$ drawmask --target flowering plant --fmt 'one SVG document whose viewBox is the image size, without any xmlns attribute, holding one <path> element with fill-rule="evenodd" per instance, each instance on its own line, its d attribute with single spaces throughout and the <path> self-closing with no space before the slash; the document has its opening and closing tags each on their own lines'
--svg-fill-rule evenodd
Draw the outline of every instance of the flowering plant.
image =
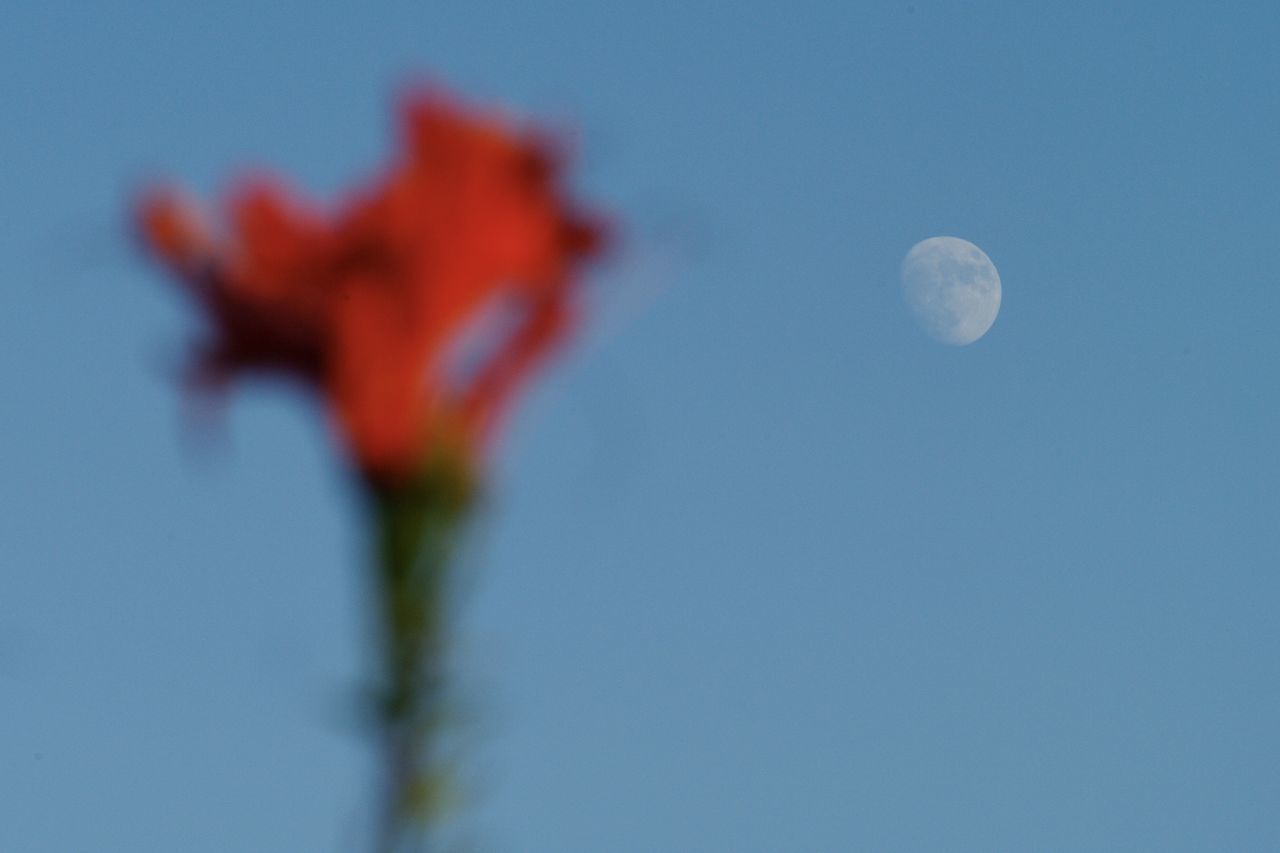
<svg viewBox="0 0 1280 853">
<path fill-rule="evenodd" d="M 374 532 L 374 570 L 382 631 L 380 725 L 385 759 L 387 812 L 380 849 L 401 849 L 438 810 L 443 769 L 436 740 L 445 685 L 442 667 L 447 637 L 446 579 L 454 544 L 476 502 L 486 441 L 496 421 L 527 376 L 565 336 L 571 321 L 577 272 L 603 243 L 600 221 L 577 212 L 559 189 L 560 159 L 554 145 L 533 131 L 515 130 L 494 117 L 464 108 L 439 92 L 414 91 L 401 104 L 403 151 L 383 175 L 330 210 L 303 199 L 266 175 L 244 179 L 230 193 L 223 226 L 212 227 L 198 207 L 173 188 L 155 188 L 141 196 L 135 212 L 143 242 L 197 303 L 208 325 L 189 372 L 192 390 L 208 394 L 249 375 L 276 374 L 298 381 L 321 400 L 368 503 Z"/>
</svg>

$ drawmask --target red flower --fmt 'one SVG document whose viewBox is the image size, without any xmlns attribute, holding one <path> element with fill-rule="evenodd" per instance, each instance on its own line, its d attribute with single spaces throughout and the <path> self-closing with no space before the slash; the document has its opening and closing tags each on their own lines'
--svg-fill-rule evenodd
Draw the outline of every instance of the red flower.
<svg viewBox="0 0 1280 853">
<path fill-rule="evenodd" d="M 191 205 L 170 189 L 151 192 L 139 204 L 140 229 L 149 248 L 182 280 L 206 312 L 213 334 L 196 361 L 196 382 L 208 387 L 248 373 L 279 372 L 301 380 L 324 397 L 359 469 L 375 483 L 395 482 L 413 475 L 434 442 L 448 436 L 475 446 L 527 372 L 563 337 L 569 320 L 575 267 L 600 246 L 600 225 L 569 210 L 556 185 L 558 164 L 550 146 L 529 133 L 514 133 L 493 118 L 468 112 L 436 94 L 416 94 L 403 104 L 404 153 L 380 180 L 332 213 L 295 197 L 271 179 L 245 180 L 230 198 L 225 233 L 210 231 Z M 489 334 L 489 348 L 480 354 L 459 352 L 485 318 L 509 321 Z M 468 354 L 478 365 L 459 365 Z"/>
</svg>

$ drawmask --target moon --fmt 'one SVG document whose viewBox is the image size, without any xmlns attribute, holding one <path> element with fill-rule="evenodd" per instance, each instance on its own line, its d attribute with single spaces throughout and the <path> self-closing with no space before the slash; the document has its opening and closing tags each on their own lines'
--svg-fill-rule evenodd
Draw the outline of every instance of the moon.
<svg viewBox="0 0 1280 853">
<path fill-rule="evenodd" d="M 900 275 L 904 298 L 914 317 L 928 335 L 943 343 L 959 346 L 970 344 L 982 337 L 993 326 L 1000 308 L 1002 292 L 998 272 L 988 256 L 974 244 L 956 237 L 939 236 L 926 239 L 914 245 L 903 259 Z"/>
</svg>

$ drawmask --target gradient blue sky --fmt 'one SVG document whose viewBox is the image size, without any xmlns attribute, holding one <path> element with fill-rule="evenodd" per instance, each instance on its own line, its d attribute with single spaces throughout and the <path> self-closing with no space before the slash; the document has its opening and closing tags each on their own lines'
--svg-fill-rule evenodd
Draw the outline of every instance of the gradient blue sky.
<svg viewBox="0 0 1280 853">
<path fill-rule="evenodd" d="M 183 428 L 171 373 L 191 316 L 126 240 L 123 205 L 141 177 L 172 174 L 206 194 L 247 165 L 271 165 L 320 195 L 332 195 L 375 169 L 389 147 L 391 93 L 414 73 L 579 131 L 578 189 L 628 225 L 628 244 L 593 286 L 601 321 L 524 400 L 495 459 L 492 501 L 462 622 L 461 676 L 475 707 L 471 827 L 489 849 L 530 853 L 909 850 L 1271 850 L 1280 847 L 1280 581 L 1277 237 L 1280 233 L 1280 15 L 1271 4 L 1204 4 L 844 3 L 298 3 L 44 3 L 8 8 L 0 35 L 0 353 L 0 851 L 345 851 L 361 849 L 375 765 L 350 716 L 364 649 L 360 518 L 313 413 L 294 396 L 256 389 L 236 397 L 222 443 L 203 453 Z M 938 233 L 968 238 L 988 252 L 1004 278 L 1004 309 L 990 334 L 968 349 L 936 345 L 914 328 L 897 290 L 897 266 L 912 243 Z"/>
</svg>

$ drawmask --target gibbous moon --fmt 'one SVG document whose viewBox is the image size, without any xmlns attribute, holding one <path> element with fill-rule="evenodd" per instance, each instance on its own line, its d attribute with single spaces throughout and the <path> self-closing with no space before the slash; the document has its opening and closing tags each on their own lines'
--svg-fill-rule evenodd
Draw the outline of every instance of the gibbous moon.
<svg viewBox="0 0 1280 853">
<path fill-rule="evenodd" d="M 905 299 L 914 316 L 927 334 L 941 342 L 957 346 L 970 344 L 983 336 L 995 322 L 1001 303 L 1001 283 L 997 270 L 986 254 L 974 244 L 956 237 L 940 236 L 926 239 L 912 247 L 903 261 L 900 275 Z"/>
</svg>

